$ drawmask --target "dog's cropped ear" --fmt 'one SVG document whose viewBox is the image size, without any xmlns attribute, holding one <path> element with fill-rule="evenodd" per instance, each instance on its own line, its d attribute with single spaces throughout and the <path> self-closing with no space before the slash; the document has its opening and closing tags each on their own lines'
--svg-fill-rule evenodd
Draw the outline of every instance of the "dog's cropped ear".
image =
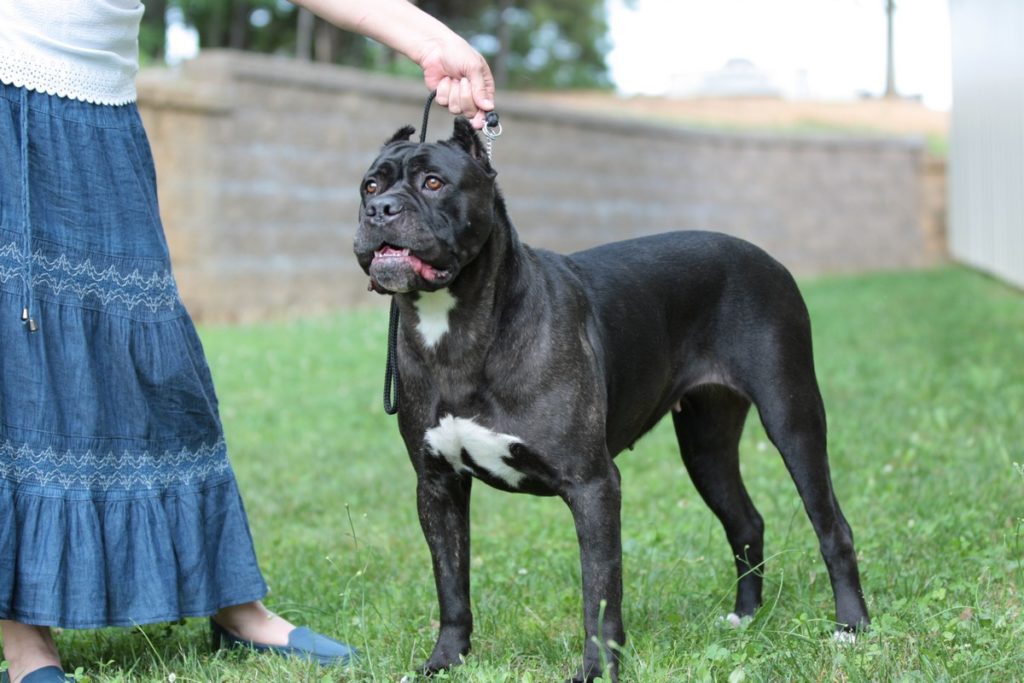
<svg viewBox="0 0 1024 683">
<path fill-rule="evenodd" d="M 476 159 L 481 160 L 486 158 L 486 154 L 479 137 L 470 122 L 466 119 L 460 116 L 454 120 L 454 126 L 453 135 L 450 140 Z"/>
<path fill-rule="evenodd" d="M 393 136 L 384 143 L 384 147 L 395 142 L 408 141 L 415 131 L 414 127 L 410 125 L 406 125 L 398 130 Z"/>
</svg>

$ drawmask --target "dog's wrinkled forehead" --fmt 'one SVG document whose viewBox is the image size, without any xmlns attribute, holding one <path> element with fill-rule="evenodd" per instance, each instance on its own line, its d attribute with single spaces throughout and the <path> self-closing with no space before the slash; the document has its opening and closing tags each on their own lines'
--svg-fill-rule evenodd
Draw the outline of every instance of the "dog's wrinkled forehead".
<svg viewBox="0 0 1024 683">
<path fill-rule="evenodd" d="M 367 171 L 366 176 L 370 176 L 384 180 L 393 180 L 404 175 L 409 158 L 419 151 L 419 144 L 408 142 L 391 143 L 384 147 Z"/>
<path fill-rule="evenodd" d="M 462 179 L 480 174 L 481 178 L 493 179 L 496 175 L 487 158 L 479 137 L 466 120 L 459 118 L 455 121 L 452 138 L 432 143 L 419 143 L 408 140 L 415 131 L 410 125 L 400 128 L 386 143 L 366 175 L 390 182 L 424 172 L 443 175 L 445 182 L 459 184 Z"/>
<path fill-rule="evenodd" d="M 457 184 L 464 175 L 472 171 L 474 164 L 472 157 L 462 149 L 444 142 L 432 143 L 418 143 L 406 141 L 388 143 L 368 170 L 368 175 L 380 176 L 388 181 L 392 182 L 421 173 L 434 173 L 444 176 L 447 182 Z"/>
</svg>

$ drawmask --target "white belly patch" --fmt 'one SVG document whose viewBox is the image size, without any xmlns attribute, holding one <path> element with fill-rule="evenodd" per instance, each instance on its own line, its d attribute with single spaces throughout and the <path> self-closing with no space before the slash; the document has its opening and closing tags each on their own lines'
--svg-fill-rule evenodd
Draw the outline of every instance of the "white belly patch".
<svg viewBox="0 0 1024 683">
<path fill-rule="evenodd" d="M 471 419 L 455 417 L 448 415 L 440 419 L 438 425 L 425 432 L 425 442 L 434 455 L 445 458 L 456 471 L 474 473 L 474 469 L 481 469 L 517 488 L 525 475 L 510 466 L 507 460 L 511 457 L 510 448 L 515 444 L 523 442 L 515 436 L 495 432 L 480 425 Z M 468 454 L 472 462 L 468 463 L 463 457 L 463 451 Z"/>
<path fill-rule="evenodd" d="M 421 292 L 414 304 L 419 318 L 416 328 L 422 337 L 427 346 L 435 346 L 448 331 L 449 327 L 448 313 L 456 307 L 456 300 L 446 288 L 432 292 Z"/>
</svg>

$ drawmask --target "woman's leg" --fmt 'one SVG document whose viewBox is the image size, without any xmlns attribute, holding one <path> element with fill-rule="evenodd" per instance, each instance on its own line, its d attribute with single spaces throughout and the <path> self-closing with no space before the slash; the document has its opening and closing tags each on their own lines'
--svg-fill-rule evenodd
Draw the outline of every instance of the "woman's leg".
<svg viewBox="0 0 1024 683">
<path fill-rule="evenodd" d="M 218 624 L 232 634 L 242 639 L 268 645 L 288 645 L 288 633 L 295 629 L 294 625 L 270 611 L 259 601 L 222 608 L 213 618 Z"/>
<path fill-rule="evenodd" d="M 0 620 L 0 631 L 2 631 L 4 658 L 8 661 L 9 667 L 8 673 L 12 683 L 17 683 L 25 674 L 47 666 L 60 666 L 60 658 L 49 627 L 32 626 L 12 621 Z"/>
</svg>

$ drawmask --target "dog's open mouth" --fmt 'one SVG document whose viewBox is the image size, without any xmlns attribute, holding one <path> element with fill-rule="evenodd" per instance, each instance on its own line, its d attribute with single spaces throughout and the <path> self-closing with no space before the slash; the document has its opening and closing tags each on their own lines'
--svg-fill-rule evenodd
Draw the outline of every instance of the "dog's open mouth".
<svg viewBox="0 0 1024 683">
<path fill-rule="evenodd" d="M 375 251 L 370 267 L 370 275 L 381 284 L 389 288 L 387 281 L 392 280 L 400 273 L 407 273 L 411 271 L 427 282 L 433 284 L 443 284 L 450 276 L 450 270 L 436 268 L 412 253 L 409 248 L 402 248 L 385 244 Z"/>
</svg>

